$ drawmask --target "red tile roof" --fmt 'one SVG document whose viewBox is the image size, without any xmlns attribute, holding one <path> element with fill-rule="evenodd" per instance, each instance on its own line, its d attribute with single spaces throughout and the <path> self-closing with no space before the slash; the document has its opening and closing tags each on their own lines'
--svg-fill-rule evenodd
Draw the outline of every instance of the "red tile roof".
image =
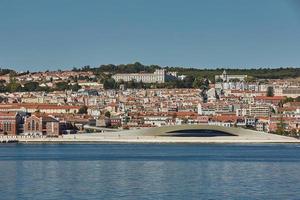
<svg viewBox="0 0 300 200">
<path fill-rule="evenodd" d="M 256 100 L 282 100 L 286 98 L 287 97 L 281 96 L 275 96 L 271 97 L 265 96 L 258 96 L 254 97 L 255 99 Z"/>
<path fill-rule="evenodd" d="M 17 112 L 0 112 L 0 117 L 5 116 L 16 116 Z"/>
</svg>

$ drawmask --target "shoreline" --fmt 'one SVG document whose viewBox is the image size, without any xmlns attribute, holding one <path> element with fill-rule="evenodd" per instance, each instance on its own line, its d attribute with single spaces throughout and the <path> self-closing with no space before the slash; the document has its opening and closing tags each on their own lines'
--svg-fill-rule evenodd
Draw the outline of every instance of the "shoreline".
<svg viewBox="0 0 300 200">
<path fill-rule="evenodd" d="M 300 144 L 300 139 L 279 135 L 238 128 L 232 128 L 216 126 L 190 125 L 182 125 L 180 126 L 168 126 L 156 128 L 133 130 L 113 132 L 90 133 L 63 135 L 56 137 L 34 136 L 4 136 L 0 137 L 0 143 L 8 143 L 13 142 L 25 144 L 32 143 L 30 144 L 37 143 L 43 144 L 52 143 L 100 143 L 129 143 L 136 144 L 140 143 L 165 144 L 229 144 L 242 143 L 246 144 L 275 143 L 289 143 Z M 172 135 L 172 132 L 179 130 L 192 130 L 190 129 L 199 130 L 205 130 L 220 131 L 231 134 L 230 136 L 219 135 L 215 136 L 182 136 Z"/>
<path fill-rule="evenodd" d="M 129 144 L 127 145 L 134 144 L 156 144 L 169 145 L 184 144 L 189 145 L 187 144 L 193 145 L 218 144 L 222 145 L 223 144 L 229 144 L 227 145 L 234 144 L 243 144 L 247 145 L 264 144 L 300 144 L 300 142 L 284 142 L 286 141 L 279 142 L 281 141 L 275 142 L 270 141 L 268 142 L 257 142 L 253 141 L 243 142 L 126 142 L 118 141 L 120 142 L 114 141 L 53 141 L 49 142 L 41 141 L 31 141 L 27 142 L 23 142 L 7 143 L 1 143 L 4 144 L 14 144 L 31 145 L 38 144 L 42 145 L 55 144 L 97 144 L 101 145 L 110 144 Z"/>
<path fill-rule="evenodd" d="M 274 139 L 270 139 L 246 138 L 248 139 L 242 138 L 238 138 L 230 139 L 217 137 L 219 138 L 191 138 L 185 139 L 187 138 L 169 137 L 151 137 L 143 136 L 138 138 L 126 137 L 117 138 L 115 137 L 104 138 L 100 137 L 96 138 L 93 137 L 89 138 L 85 137 L 79 138 L 41 138 L 23 139 L 19 139 L 17 143 L 24 144 L 69 144 L 84 143 L 105 144 L 109 143 L 120 144 L 263 144 L 272 143 L 270 144 L 283 143 L 296 144 L 300 144 L 300 140 L 294 138 Z"/>
</svg>

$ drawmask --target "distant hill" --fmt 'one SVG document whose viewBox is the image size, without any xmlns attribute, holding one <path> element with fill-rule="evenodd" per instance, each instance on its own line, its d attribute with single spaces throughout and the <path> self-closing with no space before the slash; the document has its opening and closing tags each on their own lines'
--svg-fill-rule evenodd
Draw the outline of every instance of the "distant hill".
<svg viewBox="0 0 300 200">
<path fill-rule="evenodd" d="M 16 72 L 14 70 L 8 69 L 0 68 L 0 76 L 12 73 L 15 74 Z"/>
<path fill-rule="evenodd" d="M 206 77 L 210 79 L 213 79 L 215 75 L 220 75 L 225 69 L 228 74 L 245 74 L 251 77 L 262 79 L 276 79 L 295 78 L 300 77 L 300 68 L 290 68 L 292 67 L 284 68 L 263 68 L 241 69 L 226 68 L 206 69 L 196 68 L 174 67 L 163 67 L 156 65 L 144 65 L 138 62 L 131 64 L 124 64 L 116 65 L 110 64 L 106 65 L 102 65 L 96 68 L 91 68 L 87 66 L 80 69 L 75 69 L 73 70 L 86 71 L 92 70 L 96 74 L 107 72 L 112 74 L 119 73 L 128 73 L 153 72 L 157 69 L 163 68 L 169 71 L 176 71 L 181 74 L 189 75 L 195 77 Z"/>
<path fill-rule="evenodd" d="M 112 64 L 102 65 L 93 69 L 89 66 L 85 66 L 81 68 L 73 68 L 73 71 L 91 71 L 95 73 L 93 74 L 100 75 L 106 74 L 125 73 L 139 73 L 144 72 L 149 73 L 153 73 L 156 69 L 160 69 L 164 68 L 168 71 L 177 71 L 179 75 L 183 74 L 188 76 L 200 78 L 203 77 L 210 78 L 208 79 L 213 80 L 215 75 L 220 75 L 225 69 L 228 74 L 244 74 L 254 78 L 263 79 L 275 79 L 300 78 L 300 68 L 294 68 L 290 67 L 282 68 L 255 68 L 249 69 L 227 68 L 218 68 L 214 69 L 200 68 L 173 67 L 164 67 L 157 65 L 144 65 L 138 62 L 130 64 L 124 64 L 116 65 Z M 11 74 L 15 75 L 18 73 L 11 69 L 4 68 L 0 68 L 0 75 Z"/>
</svg>

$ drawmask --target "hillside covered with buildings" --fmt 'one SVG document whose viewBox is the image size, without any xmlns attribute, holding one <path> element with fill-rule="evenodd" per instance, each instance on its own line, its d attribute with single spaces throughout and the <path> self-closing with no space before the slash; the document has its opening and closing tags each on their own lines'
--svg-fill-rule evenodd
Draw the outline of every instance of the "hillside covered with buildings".
<svg viewBox="0 0 300 200">
<path fill-rule="evenodd" d="M 0 135 L 42 135 L 54 137 L 64 134 L 71 134 L 96 131 L 96 127 L 105 127 L 123 129 L 130 129 L 183 124 L 203 124 L 240 127 L 262 131 L 298 137 L 300 129 L 300 68 L 254 69 L 200 69 L 176 67 L 161 67 L 156 65 L 146 66 L 138 63 L 123 65 L 102 65 L 96 68 L 92 68 L 88 66 L 62 71 L 28 72 L 17 72 L 2 68 L 0 76 Z"/>
</svg>

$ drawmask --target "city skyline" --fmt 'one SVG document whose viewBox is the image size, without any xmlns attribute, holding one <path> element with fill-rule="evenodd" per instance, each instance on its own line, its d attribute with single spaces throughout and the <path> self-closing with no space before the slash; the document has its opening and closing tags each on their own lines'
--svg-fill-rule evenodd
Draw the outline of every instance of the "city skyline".
<svg viewBox="0 0 300 200">
<path fill-rule="evenodd" d="M 182 1 L 89 1 L 88 4 L 82 1 L 18 1 L 3 1 L 0 10 L 0 22 L 2 28 L 0 34 L 0 67 L 7 67 L 20 71 L 40 71 L 61 69 L 63 70 L 86 65 L 97 67 L 101 64 L 116 64 L 131 63 L 138 61 L 146 65 L 155 64 L 163 66 L 177 66 L 201 68 L 215 68 L 220 67 L 241 68 L 270 67 L 300 67 L 300 59 L 297 54 L 300 49 L 300 42 L 298 38 L 300 31 L 299 3 L 293 0 L 279 1 L 238 1 L 232 0 L 224 2 L 216 0 L 212 1 L 190 1 L 186 3 Z"/>
<path fill-rule="evenodd" d="M 300 158 L 300 0 L 82 0 L 0 0 L 0 164 L 1 176 L 0 191 L 2 199 L 120 199 L 124 200 L 151 199 L 292 199 L 300 195 L 298 169 Z"/>
</svg>

